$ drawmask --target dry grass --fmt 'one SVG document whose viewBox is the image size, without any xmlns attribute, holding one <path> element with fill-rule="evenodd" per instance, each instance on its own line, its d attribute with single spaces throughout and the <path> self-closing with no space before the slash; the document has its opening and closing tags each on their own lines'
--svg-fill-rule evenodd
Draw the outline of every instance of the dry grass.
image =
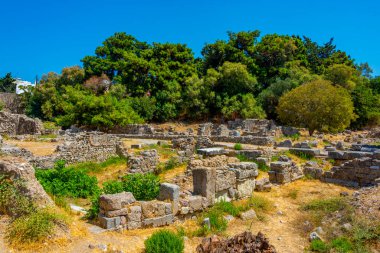
<svg viewBox="0 0 380 253">
<path fill-rule="evenodd" d="M 184 174 L 186 170 L 186 164 L 184 164 L 180 166 L 170 170 L 168 170 L 160 174 L 159 175 L 160 180 L 161 182 L 165 182 L 169 181 L 177 176 L 177 175 Z"/>
<path fill-rule="evenodd" d="M 24 148 L 32 153 L 37 156 L 44 156 L 53 154 L 56 148 L 60 143 L 58 142 L 45 142 L 27 141 L 7 140 L 6 139 L 5 143 L 17 146 L 17 147 Z"/>
</svg>

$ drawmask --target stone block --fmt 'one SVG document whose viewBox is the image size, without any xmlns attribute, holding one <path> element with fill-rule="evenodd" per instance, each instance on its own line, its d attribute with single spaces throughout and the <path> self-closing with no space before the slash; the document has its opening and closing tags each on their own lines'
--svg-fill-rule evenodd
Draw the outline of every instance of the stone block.
<svg viewBox="0 0 380 253">
<path fill-rule="evenodd" d="M 121 223 L 121 218 L 119 217 L 115 217 L 109 218 L 104 216 L 100 214 L 98 217 L 100 224 L 101 227 L 105 229 L 110 229 L 118 227 Z"/>
<path fill-rule="evenodd" d="M 226 152 L 224 148 L 222 147 L 213 147 L 209 148 L 205 148 L 197 149 L 197 153 L 201 155 L 207 156 L 211 156 L 220 155 L 226 154 Z"/>
<path fill-rule="evenodd" d="M 193 211 L 197 211 L 202 209 L 202 196 L 190 196 L 189 199 L 189 206 Z"/>
<path fill-rule="evenodd" d="M 159 196 L 158 199 L 164 201 L 164 200 L 168 200 L 175 201 L 179 199 L 179 196 L 180 188 L 178 185 L 167 183 L 162 183 L 160 186 Z"/>
<path fill-rule="evenodd" d="M 106 211 L 105 214 L 106 217 L 110 218 L 118 216 L 123 216 L 128 214 L 128 208 L 122 208 L 122 209 L 111 211 Z"/>
<path fill-rule="evenodd" d="M 142 216 L 142 210 L 141 206 L 130 206 L 129 208 L 128 217 L 127 215 L 128 222 L 141 222 Z"/>
<path fill-rule="evenodd" d="M 290 140 L 284 140 L 284 141 L 277 143 L 276 147 L 277 146 L 278 147 L 282 147 L 291 148 L 292 146 L 292 141 Z"/>
<path fill-rule="evenodd" d="M 111 194 L 105 194 L 100 196 L 99 201 L 100 208 L 106 211 L 110 211 L 122 209 L 123 208 L 130 204 L 134 203 L 136 201 L 132 193 L 128 192 L 121 192 L 123 193 Z"/>
<path fill-rule="evenodd" d="M 254 210 L 252 209 L 249 210 L 240 214 L 241 219 L 244 220 L 248 220 L 252 219 L 257 218 L 257 216 Z"/>
<path fill-rule="evenodd" d="M 245 180 L 238 180 L 237 183 L 237 194 L 239 198 L 241 198 L 250 197 L 255 188 L 255 180 L 253 179 L 249 179 Z"/>
<path fill-rule="evenodd" d="M 165 215 L 160 217 L 145 219 L 143 222 L 143 226 L 146 227 L 158 227 L 172 224 L 174 221 L 174 215 L 172 214 L 168 215 Z"/>
<path fill-rule="evenodd" d="M 196 168 L 192 170 L 193 180 L 193 190 L 194 194 L 204 196 L 207 200 L 209 205 L 213 204 L 215 200 L 216 178 L 216 172 L 215 168 Z"/>
<path fill-rule="evenodd" d="M 289 151 L 296 154 L 303 154 L 314 157 L 320 155 L 320 151 L 319 149 L 303 148 L 290 148 Z"/>
</svg>

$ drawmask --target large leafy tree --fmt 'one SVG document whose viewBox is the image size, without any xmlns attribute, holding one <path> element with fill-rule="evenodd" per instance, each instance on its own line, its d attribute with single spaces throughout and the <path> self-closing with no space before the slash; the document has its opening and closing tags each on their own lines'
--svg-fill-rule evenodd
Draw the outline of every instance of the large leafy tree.
<svg viewBox="0 0 380 253">
<path fill-rule="evenodd" d="M 4 77 L 0 78 L 0 92 L 16 93 L 17 84 L 15 82 L 16 80 L 12 77 L 11 73 L 7 73 Z"/>
<path fill-rule="evenodd" d="M 344 130 L 357 117 L 354 113 L 354 107 L 349 94 L 344 88 L 334 87 L 329 81 L 321 80 L 316 80 L 296 88 L 281 97 L 277 109 L 278 116 L 281 122 L 294 126 L 308 128 L 310 136 L 315 130 L 336 132 Z"/>
</svg>

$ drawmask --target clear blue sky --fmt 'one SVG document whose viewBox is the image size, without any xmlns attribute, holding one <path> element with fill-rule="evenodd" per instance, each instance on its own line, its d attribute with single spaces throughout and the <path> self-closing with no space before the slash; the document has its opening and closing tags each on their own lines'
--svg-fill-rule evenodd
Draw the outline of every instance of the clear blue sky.
<svg viewBox="0 0 380 253">
<path fill-rule="evenodd" d="M 186 43 L 198 57 L 205 42 L 212 42 L 218 39 L 226 39 L 226 31 L 259 30 L 264 34 L 272 33 L 305 35 L 319 42 L 326 42 L 330 37 L 334 37 L 338 48 L 346 51 L 359 62 L 368 62 L 376 74 L 380 75 L 380 1 L 376 0 L 331 0 L 305 1 L 297 0 L 253 1 L 195 0 L 190 1 L 173 0 L 151 1 L 145 0 L 125 1 L 73 0 L 58 1 L 52 0 L 46 1 L 36 0 L 32 1 L 2 0 L 0 16 L 0 75 L 2 76 L 7 72 L 12 72 L 14 76 L 32 81 L 36 75 L 41 75 L 50 71 L 60 72 L 63 67 L 77 65 L 84 56 L 93 54 L 95 49 L 106 38 L 116 32 L 123 31 L 133 35 L 143 41 L 171 42 Z"/>
</svg>

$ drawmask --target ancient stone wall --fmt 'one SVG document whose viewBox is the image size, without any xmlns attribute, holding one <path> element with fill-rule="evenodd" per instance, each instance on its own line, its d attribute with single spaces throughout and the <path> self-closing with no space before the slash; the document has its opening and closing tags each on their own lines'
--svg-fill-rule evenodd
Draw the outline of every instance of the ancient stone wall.
<svg viewBox="0 0 380 253">
<path fill-rule="evenodd" d="M 268 171 L 269 179 L 271 183 L 280 184 L 288 183 L 292 181 L 296 180 L 302 177 L 303 176 L 303 172 L 301 168 L 294 163 L 291 159 L 286 156 L 281 156 L 278 161 L 270 163 L 270 171 Z"/>
<path fill-rule="evenodd" d="M 128 173 L 132 174 L 135 173 L 154 173 L 156 170 L 159 159 L 158 153 L 157 150 L 153 149 L 151 150 L 142 151 L 137 155 L 129 155 L 127 165 L 128 163 L 128 169 L 129 167 Z"/>
<path fill-rule="evenodd" d="M 13 114 L 8 112 L 2 111 L 0 113 L 0 134 L 14 135 L 33 134 L 40 134 L 43 128 L 42 122 L 39 120 L 30 118 L 25 115 L 21 114 Z"/>
<path fill-rule="evenodd" d="M 345 162 L 339 166 L 334 167 L 329 171 L 327 171 L 323 174 L 322 181 L 340 184 L 347 186 L 360 187 L 375 185 L 380 184 L 380 152 L 376 152 L 370 157 L 363 157 L 354 159 L 350 161 Z"/>
<path fill-rule="evenodd" d="M 116 127 L 109 131 L 109 133 L 119 134 L 123 134 L 142 135 L 147 135 L 154 134 L 155 132 L 154 127 L 148 124 L 128 124 L 128 125 L 121 127 Z"/>
<path fill-rule="evenodd" d="M 24 113 L 24 107 L 22 106 L 22 102 L 20 96 L 15 93 L 0 93 L 0 100 L 4 105 L 4 109 L 12 113 L 16 114 L 20 114 Z"/>
</svg>

